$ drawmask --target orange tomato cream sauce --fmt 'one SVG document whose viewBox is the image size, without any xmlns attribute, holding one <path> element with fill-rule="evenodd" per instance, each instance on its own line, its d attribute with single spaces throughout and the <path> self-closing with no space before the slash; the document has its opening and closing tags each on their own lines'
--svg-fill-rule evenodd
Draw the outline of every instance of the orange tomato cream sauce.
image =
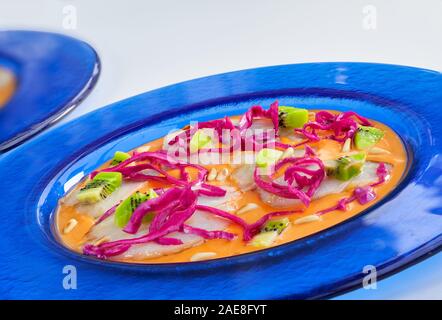
<svg viewBox="0 0 442 320">
<path fill-rule="evenodd" d="M 287 213 L 273 216 L 250 232 L 249 238 L 245 239 L 245 227 L 231 220 L 205 212 L 205 218 L 216 219 L 214 226 L 233 236 L 229 238 L 223 237 L 199 238 L 194 235 L 190 244 L 185 246 L 187 239 L 176 235 L 187 233 L 178 227 L 162 238 L 179 238 L 182 243 L 163 243 L 157 238 L 150 241 L 112 246 L 112 242 L 127 238 L 138 238 L 155 232 L 149 223 L 142 223 L 135 235 L 126 232 L 125 225 L 114 225 L 116 211 L 101 221 L 105 209 L 98 206 L 107 199 L 79 201 L 78 193 L 94 180 L 89 176 L 60 200 L 55 217 L 57 236 L 63 245 L 76 252 L 95 256 L 100 259 L 133 263 L 179 263 L 221 258 L 253 252 L 297 240 L 325 230 L 353 217 L 380 201 L 399 184 L 407 169 L 407 154 L 401 139 L 392 129 L 381 123 L 349 113 L 281 107 L 276 103 L 266 110 L 254 107 L 243 115 L 230 117 L 228 122 L 224 119 L 222 125 L 230 130 L 234 126 L 242 136 L 244 128 L 265 127 L 278 130 L 275 136 L 278 143 L 271 148 L 264 144 L 254 146 L 253 160 L 246 164 L 241 162 L 198 164 L 206 170 L 204 177 L 198 176 L 199 168 L 185 167 L 187 181 L 201 180 L 192 186 L 191 191 L 199 197 L 198 187 L 205 184 L 234 191 L 235 197 L 217 208 L 239 218 L 247 225 L 252 225 L 269 213 L 283 211 Z M 139 211 L 141 206 L 161 198 L 164 191 L 172 188 L 183 189 L 187 187 L 162 179 L 147 179 L 143 182 L 139 180 L 135 191 L 146 194 L 155 189 L 157 197 L 138 205 L 132 213 Z M 190 143 L 189 152 L 204 153 L 204 149 L 224 146 L 224 142 L 208 138 L 198 130 L 180 137 Z M 288 197 L 266 190 L 263 195 L 262 189 L 245 167 L 251 170 L 269 169 L 271 173 L 264 174 L 264 181 L 277 182 Z M 169 138 L 165 137 L 146 144 L 132 151 L 124 151 L 129 159 L 135 154 L 162 152 L 170 145 Z M 179 207 L 173 208 L 157 224 L 157 231 L 174 219 L 172 215 L 180 210 L 193 210 L 191 200 Z M 126 164 L 129 160 L 123 160 L 118 164 L 106 163 L 98 170 L 136 166 L 147 162 L 143 160 Z M 175 167 L 168 168 L 166 164 L 157 176 L 163 177 L 165 171 L 172 178 L 180 179 L 182 172 Z M 308 165 L 295 164 L 295 160 L 277 168 L 278 163 L 289 158 L 303 158 Z M 93 228 L 107 222 L 108 231 L 96 232 Z M 293 195 L 300 192 L 311 200 L 305 203 Z M 128 255 L 135 246 L 139 248 L 147 245 L 151 247 L 143 254 L 142 248 Z M 127 198 L 127 194 L 111 205 L 118 207 Z M 122 186 L 134 177 L 123 174 Z M 205 222 L 195 227 L 210 228 L 211 221 Z M 283 181 L 290 172 L 297 179 Z M 285 122 L 288 114 L 292 115 L 293 122 Z M 205 121 L 203 127 L 217 127 Z M 159 213 L 153 210 L 151 223 Z M 311 158 L 322 163 L 315 166 L 315 162 L 309 163 Z M 182 132 L 191 131 L 191 126 L 186 126 Z M 237 175 L 238 170 L 245 170 L 245 175 Z M 356 195 L 358 191 L 363 192 L 362 200 Z M 281 228 L 269 225 L 274 220 Z M 90 214 L 88 207 L 93 209 L 95 214 Z M 360 178 L 364 173 L 369 177 L 365 179 Z M 156 167 L 158 162 L 148 162 Z M 313 194 L 308 192 L 309 188 L 313 188 Z M 247 152 L 241 148 L 242 155 Z M 371 165 L 372 174 L 368 173 Z M 307 183 L 304 178 L 311 178 Z"/>
</svg>

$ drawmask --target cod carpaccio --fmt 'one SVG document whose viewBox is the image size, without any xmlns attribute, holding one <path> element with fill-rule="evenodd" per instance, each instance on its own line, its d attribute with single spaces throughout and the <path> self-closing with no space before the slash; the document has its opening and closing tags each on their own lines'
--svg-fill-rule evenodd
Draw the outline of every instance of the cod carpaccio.
<svg viewBox="0 0 442 320">
<path fill-rule="evenodd" d="M 407 167 L 407 156 L 401 140 L 391 128 L 351 111 L 308 110 L 291 106 L 279 106 L 277 100 L 267 109 L 255 105 L 243 114 L 189 125 L 160 139 L 148 142 L 133 151 L 117 151 L 112 159 L 91 173 L 60 200 L 55 220 L 60 240 L 64 245 L 72 250 L 101 259 L 138 263 L 166 263 L 199 261 L 237 255 L 275 246 L 302 238 L 326 229 L 354 216 L 383 198 L 400 182 Z"/>
</svg>

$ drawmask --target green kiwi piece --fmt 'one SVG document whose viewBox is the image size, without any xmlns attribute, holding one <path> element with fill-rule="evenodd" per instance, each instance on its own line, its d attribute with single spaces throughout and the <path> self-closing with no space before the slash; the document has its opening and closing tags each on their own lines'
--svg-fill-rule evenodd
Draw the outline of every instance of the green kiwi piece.
<svg viewBox="0 0 442 320">
<path fill-rule="evenodd" d="M 337 171 L 338 165 L 338 161 L 334 160 L 326 160 L 322 161 L 324 165 L 327 175 L 328 176 L 335 176 Z"/>
<path fill-rule="evenodd" d="M 277 238 L 278 236 L 278 232 L 274 231 L 269 231 L 271 232 L 262 232 L 256 235 L 251 239 L 250 244 L 251 245 L 255 247 L 262 248 L 268 247 L 272 245 Z"/>
<path fill-rule="evenodd" d="M 133 213 L 141 203 L 153 198 L 158 197 L 158 196 L 152 188 L 148 194 L 142 193 L 138 191 L 133 194 L 118 205 L 115 211 L 114 218 L 114 222 L 117 227 L 123 228 L 129 221 Z M 144 217 L 147 219 L 143 219 L 143 222 L 149 222 L 153 217 L 150 213 Z"/>
<path fill-rule="evenodd" d="M 256 157 L 256 165 L 259 167 L 265 168 L 276 163 L 281 157 L 283 153 L 282 151 L 274 149 L 264 148 L 260 150 Z"/>
<path fill-rule="evenodd" d="M 347 181 L 361 173 L 366 157 L 365 153 L 362 152 L 354 155 L 346 156 L 342 157 L 337 160 L 338 165 L 336 171 L 334 175 L 337 179 L 343 181 Z"/>
<path fill-rule="evenodd" d="M 263 227 L 262 226 L 261 232 L 270 232 L 274 231 L 280 234 L 288 227 L 289 223 L 290 223 L 288 218 L 283 218 L 281 219 L 277 219 L 268 221 Z"/>
<path fill-rule="evenodd" d="M 359 126 L 359 127 L 354 137 L 354 142 L 357 149 L 362 150 L 368 149 L 372 147 L 380 141 L 384 135 L 383 131 L 377 128 L 368 126 Z"/>
<path fill-rule="evenodd" d="M 118 172 L 100 172 L 90 181 L 81 189 L 77 195 L 77 200 L 81 203 L 92 204 L 104 199 L 121 186 L 122 180 L 122 174 Z"/>
<path fill-rule="evenodd" d="M 291 129 L 296 128 L 303 128 L 304 124 L 308 122 L 308 111 L 307 109 L 291 107 L 287 106 L 279 106 L 278 110 L 279 126 L 283 128 L 287 128 Z"/>
<path fill-rule="evenodd" d="M 132 156 L 131 155 L 127 153 L 119 151 L 116 151 L 112 160 L 110 164 L 111 166 L 115 166 L 128 159 Z"/>
</svg>

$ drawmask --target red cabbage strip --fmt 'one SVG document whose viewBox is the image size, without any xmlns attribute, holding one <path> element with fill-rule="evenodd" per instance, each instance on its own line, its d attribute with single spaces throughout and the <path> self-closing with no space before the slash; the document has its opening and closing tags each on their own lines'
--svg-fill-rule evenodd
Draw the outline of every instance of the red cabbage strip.
<svg viewBox="0 0 442 320">
<path fill-rule="evenodd" d="M 146 152 L 134 154 L 132 157 L 120 163 L 119 165 L 95 171 L 91 173 L 91 179 L 100 172 L 120 172 L 126 179 L 130 179 L 138 181 L 149 180 L 164 182 L 168 181 L 173 184 L 182 186 L 193 185 L 202 181 L 207 174 L 207 169 L 200 165 L 183 162 L 169 155 L 164 151 L 157 151 L 155 152 Z M 189 181 L 189 174 L 184 170 L 188 167 L 198 169 L 198 179 L 194 181 Z M 159 166 L 163 166 L 169 169 L 180 169 L 180 178 L 175 178 L 162 168 Z M 161 176 L 150 175 L 139 172 L 148 169 L 158 172 Z M 151 161 L 148 163 L 143 163 L 132 166 L 128 165 L 136 161 Z"/>
<path fill-rule="evenodd" d="M 235 127 L 232 122 L 230 118 L 226 116 L 224 119 L 220 120 L 214 120 L 201 123 L 198 123 L 197 128 L 200 129 L 207 129 L 205 128 L 213 129 L 217 132 L 220 143 L 221 142 L 223 130 L 231 130 L 235 129 Z"/>
<path fill-rule="evenodd" d="M 274 144 L 276 148 L 285 149 L 290 148 L 288 147 L 292 147 L 292 145 L 283 143 L 278 141 L 275 141 Z"/>
<path fill-rule="evenodd" d="M 87 244 L 83 249 L 84 254 L 94 255 L 100 258 L 106 258 L 112 256 L 118 255 L 129 249 L 131 245 L 147 243 L 151 241 L 155 241 L 171 243 L 171 242 L 178 243 L 178 239 L 170 240 L 170 238 L 166 238 L 166 240 L 158 240 L 175 231 L 180 231 L 184 222 L 192 216 L 196 209 L 196 194 L 189 189 L 184 189 L 182 192 L 183 207 L 189 205 L 183 209 L 172 210 L 168 218 L 158 229 L 154 230 L 150 229 L 148 234 L 137 238 L 125 239 L 103 243 L 97 246 Z M 148 201 L 151 201 L 160 198 L 156 198 Z"/>
<path fill-rule="evenodd" d="M 136 153 L 129 158 L 115 166 L 103 169 L 97 170 L 91 173 L 90 178 L 93 179 L 95 175 L 101 172 L 114 172 L 118 171 L 123 168 L 136 161 L 143 161 L 148 160 L 152 163 L 156 162 L 164 164 L 173 165 L 180 163 L 178 160 L 172 157 L 165 151 L 161 150 L 162 151 Z"/>
<path fill-rule="evenodd" d="M 184 224 L 182 230 L 184 233 L 197 235 L 205 239 L 220 239 L 233 240 L 236 236 L 232 233 L 227 232 L 218 230 L 214 231 L 208 231 L 203 229 L 197 228 Z"/>
<path fill-rule="evenodd" d="M 140 204 L 133 213 L 130 220 L 124 228 L 123 231 L 128 232 L 126 233 L 134 234 L 138 231 L 144 217 L 147 213 L 154 211 L 158 212 L 170 206 L 178 205 L 182 191 L 182 190 L 178 188 L 171 188 L 158 197 L 146 201 Z"/>
<path fill-rule="evenodd" d="M 158 210 L 156 214 L 154 217 L 149 226 L 149 231 L 152 232 L 160 229 L 162 225 L 166 222 L 173 212 L 180 208 L 180 201 L 177 199 L 174 201 L 166 204 L 164 208 L 159 211 Z"/>
<path fill-rule="evenodd" d="M 327 111 L 316 112 L 315 121 L 311 121 L 305 124 L 302 129 L 295 129 L 295 132 L 301 133 L 308 139 L 312 141 L 319 141 L 320 139 L 316 131 L 319 130 L 329 130 L 334 132 L 334 134 L 328 137 L 326 137 L 343 143 L 347 139 L 353 137 L 358 127 L 358 123 L 367 126 L 372 126 L 372 123 L 363 117 L 354 112 L 345 112 L 335 115 Z"/>
<path fill-rule="evenodd" d="M 163 238 L 159 238 L 155 241 L 159 244 L 164 245 L 180 245 L 184 243 L 179 239 L 167 237 L 161 237 Z"/>
<path fill-rule="evenodd" d="M 232 130 L 236 128 L 231 121 L 229 117 L 226 116 L 223 120 L 213 120 L 205 122 L 199 123 L 196 126 L 186 130 L 183 132 L 177 135 L 167 143 L 170 145 L 173 145 L 180 142 L 183 147 L 185 141 L 188 146 L 191 138 L 194 133 L 199 129 L 214 129 L 217 133 L 219 141 L 221 142 L 223 130 Z"/>
<path fill-rule="evenodd" d="M 197 196 L 195 192 L 190 189 L 183 189 L 181 194 L 179 196 L 178 200 L 179 200 L 177 204 L 172 206 L 168 205 L 167 209 L 157 213 L 151 223 L 149 227 L 149 231 L 152 232 L 156 231 L 162 228 L 162 226 L 175 216 L 177 210 L 181 210 L 189 207 L 195 205 Z"/>
<path fill-rule="evenodd" d="M 356 200 L 362 205 L 363 205 L 375 199 L 376 195 L 372 187 L 370 185 L 365 187 L 357 187 L 353 192 L 352 196 L 344 198 L 338 201 L 336 205 L 320 211 L 315 214 L 322 215 L 329 212 L 337 210 L 343 211 L 347 211 L 347 204 Z"/>
<path fill-rule="evenodd" d="M 347 210 L 347 204 L 355 200 L 357 198 L 353 196 L 352 197 L 344 198 L 340 200 L 339 200 L 337 204 L 333 206 L 320 211 L 315 214 L 321 216 L 322 215 L 332 211 L 338 210 L 345 211 Z"/>
<path fill-rule="evenodd" d="M 246 221 L 235 215 L 217 208 L 201 205 L 197 205 L 195 209 L 200 210 L 208 212 L 231 221 L 239 225 L 244 228 L 246 228 L 248 224 L 247 223 Z"/>
<path fill-rule="evenodd" d="M 302 211 L 284 211 L 268 213 L 262 217 L 257 221 L 255 223 L 249 224 L 244 220 L 235 215 L 225 211 L 216 208 L 200 205 L 196 205 L 197 210 L 200 210 L 208 212 L 220 217 L 227 219 L 233 222 L 242 227 L 244 233 L 243 236 L 244 241 L 248 241 L 261 229 L 262 225 L 266 222 L 271 218 L 277 216 L 289 215 L 295 213 Z"/>
<path fill-rule="evenodd" d="M 278 107 L 279 106 L 278 101 L 273 102 L 268 110 L 264 110 L 261 106 L 253 106 L 244 114 L 240 120 L 239 125 L 239 129 L 241 133 L 246 129 L 250 128 L 255 118 L 266 118 L 271 119 L 275 130 L 275 134 L 278 135 L 279 122 L 278 117 L 279 114 Z"/>
<path fill-rule="evenodd" d="M 370 202 L 376 198 L 376 194 L 373 187 L 377 186 L 385 182 L 388 175 L 388 171 L 384 163 L 380 163 L 377 170 L 378 181 L 370 185 L 363 187 L 356 187 L 353 192 L 352 196 L 348 198 L 344 198 L 339 201 L 337 205 L 323 210 L 316 214 L 320 215 L 336 210 L 340 210 L 344 211 L 347 209 L 346 206 L 349 203 L 356 200 L 362 205 L 366 204 L 366 203 Z"/>
<path fill-rule="evenodd" d="M 201 189 L 198 190 L 198 193 L 207 196 L 217 197 L 221 197 L 225 196 L 226 192 L 227 191 L 219 187 L 205 183 L 202 183 L 201 185 Z"/>
<path fill-rule="evenodd" d="M 105 250 L 104 250 L 99 246 L 95 246 L 90 244 L 86 244 L 83 249 L 83 253 L 86 255 L 90 255 L 95 256 L 100 259 L 106 259 L 107 257 L 114 256 L 121 254 L 127 251 L 131 246 L 131 244 L 124 244 L 116 245 Z"/>
<path fill-rule="evenodd" d="M 264 137 L 259 137 L 264 141 L 256 141 L 258 137 L 254 135 L 246 136 L 247 129 L 251 127 L 255 118 L 266 118 L 272 121 L 276 137 L 278 134 L 279 126 L 278 113 L 278 101 L 274 101 L 268 110 L 264 110 L 261 106 L 252 106 L 240 119 L 238 127 L 235 127 L 228 116 L 221 120 L 214 120 L 197 124 L 197 126 L 192 127 L 177 135 L 167 143 L 171 145 L 177 144 L 182 147 L 187 146 L 187 152 L 190 153 L 189 143 L 193 134 L 199 129 L 211 128 L 217 131 L 219 143 L 223 143 L 223 130 L 229 130 L 234 143 L 230 148 L 222 148 L 202 149 L 197 152 L 210 152 L 214 149 L 220 152 L 231 152 L 237 148 L 241 148 L 243 151 L 248 149 L 247 146 L 251 146 L 252 150 L 258 151 L 270 144 L 276 145 L 278 148 L 285 149 L 292 146 L 276 141 L 267 141 L 270 139 L 264 131 Z M 238 134 L 234 134 L 236 131 Z"/>
<path fill-rule="evenodd" d="M 387 169 L 385 163 L 380 163 L 377 168 L 376 173 L 378 177 L 378 181 L 375 183 L 371 184 L 372 187 L 374 187 L 384 183 L 386 180 L 389 174 Z"/>
<path fill-rule="evenodd" d="M 208 170 L 202 166 L 200 165 L 187 163 L 185 164 L 179 164 L 178 167 L 180 167 L 184 169 L 187 167 L 190 167 L 198 170 L 198 179 L 195 181 L 191 183 L 194 184 L 203 181 L 208 173 Z"/>
<path fill-rule="evenodd" d="M 372 186 L 367 186 L 363 187 L 358 187 L 354 190 L 353 194 L 360 204 L 363 205 L 375 199 L 376 198 L 376 194 Z"/>
<path fill-rule="evenodd" d="M 305 156 L 315 157 L 316 155 L 316 154 L 313 148 L 308 145 L 305 145 Z"/>
<path fill-rule="evenodd" d="M 95 225 L 99 224 L 101 222 L 114 213 L 116 209 L 119 204 L 119 203 L 109 209 L 102 215 L 99 218 L 94 224 Z"/>
<path fill-rule="evenodd" d="M 355 117 L 359 120 L 360 124 L 366 126 L 372 126 L 372 124 L 369 120 L 364 117 L 360 116 L 360 115 L 353 111 L 349 111 L 338 114 L 337 119 L 338 121 L 344 119 Z"/>
<path fill-rule="evenodd" d="M 130 179 L 134 178 L 138 181 L 145 177 L 145 180 L 164 181 L 170 182 L 170 183 L 183 186 L 187 185 L 187 180 L 182 179 L 178 179 L 170 175 L 166 171 L 156 167 L 149 163 L 139 164 L 141 165 L 131 166 L 125 167 L 120 169 L 112 170 L 112 172 L 118 172 L 122 173 L 123 177 Z M 138 172 L 146 169 L 150 169 L 155 171 L 161 174 L 163 176 L 159 176 L 149 175 L 140 173 Z"/>
<path fill-rule="evenodd" d="M 263 179 L 259 174 L 257 169 L 255 169 L 254 176 L 254 180 L 258 187 L 270 193 L 272 193 L 281 197 L 287 198 L 298 199 L 307 206 L 310 202 L 310 198 L 301 190 L 288 186 L 283 186 L 278 184 L 274 182 L 270 182 Z"/>
<path fill-rule="evenodd" d="M 308 149 L 306 153 L 308 154 L 302 158 L 297 157 L 281 159 L 274 167 L 274 171 L 277 171 L 287 164 L 291 165 L 284 171 L 284 179 L 287 183 L 287 185 L 281 185 L 273 181 L 268 181 L 259 174 L 259 168 L 256 168 L 254 174 L 254 179 L 258 187 L 266 191 L 285 198 L 298 199 L 306 206 L 310 205 L 311 198 L 319 187 L 325 176 L 325 169 L 321 160 L 317 158 L 311 157 L 312 150 Z M 309 168 L 311 166 L 318 166 L 316 170 Z M 308 190 L 304 191 L 306 187 Z"/>
</svg>

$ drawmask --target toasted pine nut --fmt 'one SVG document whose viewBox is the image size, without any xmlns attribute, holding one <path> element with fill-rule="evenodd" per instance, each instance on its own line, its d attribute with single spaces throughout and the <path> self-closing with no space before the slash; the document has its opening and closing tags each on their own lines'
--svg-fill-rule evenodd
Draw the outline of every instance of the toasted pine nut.
<svg viewBox="0 0 442 320">
<path fill-rule="evenodd" d="M 151 148 L 151 146 L 143 146 L 139 147 L 135 150 L 140 153 L 144 152 L 148 152 Z"/>
<path fill-rule="evenodd" d="M 369 150 L 369 153 L 374 154 L 390 154 L 390 151 L 384 149 L 379 147 L 374 147 Z"/>
<path fill-rule="evenodd" d="M 292 157 L 294 154 L 295 153 L 293 148 L 291 147 L 290 147 L 286 149 L 282 155 L 281 158 L 282 159 L 290 157 Z"/>
<path fill-rule="evenodd" d="M 69 233 L 75 228 L 78 223 L 79 222 L 75 219 L 70 219 L 65 227 L 64 226 L 63 233 L 65 234 Z"/>
<path fill-rule="evenodd" d="M 229 170 L 227 168 L 223 168 L 218 174 L 216 178 L 217 181 L 224 181 L 227 177 L 229 174 Z"/>
<path fill-rule="evenodd" d="M 319 216 L 315 214 L 311 214 L 313 215 L 310 215 L 296 219 L 294 222 L 296 224 L 300 224 L 307 223 L 317 221 L 319 221 L 323 219 Z"/>
<path fill-rule="evenodd" d="M 350 152 L 351 148 L 351 139 L 349 138 L 347 138 L 344 143 L 342 149 L 342 151 L 343 153 Z"/>
<path fill-rule="evenodd" d="M 206 260 L 212 258 L 216 256 L 216 253 L 214 252 L 200 252 L 195 254 L 190 258 L 190 261 L 193 261 L 191 262 Z"/>
<path fill-rule="evenodd" d="M 207 177 L 208 182 L 209 181 L 213 181 L 216 177 L 218 173 L 216 168 L 212 168 L 209 173 Z"/>
<path fill-rule="evenodd" d="M 245 205 L 238 210 L 237 210 L 236 214 L 240 214 L 239 215 L 249 211 L 255 210 L 256 209 L 260 207 L 255 203 L 249 203 Z"/>
<path fill-rule="evenodd" d="M 96 246 L 97 246 L 103 243 L 110 241 L 110 238 L 109 238 L 105 236 L 102 237 L 95 241 L 93 245 Z"/>
</svg>

